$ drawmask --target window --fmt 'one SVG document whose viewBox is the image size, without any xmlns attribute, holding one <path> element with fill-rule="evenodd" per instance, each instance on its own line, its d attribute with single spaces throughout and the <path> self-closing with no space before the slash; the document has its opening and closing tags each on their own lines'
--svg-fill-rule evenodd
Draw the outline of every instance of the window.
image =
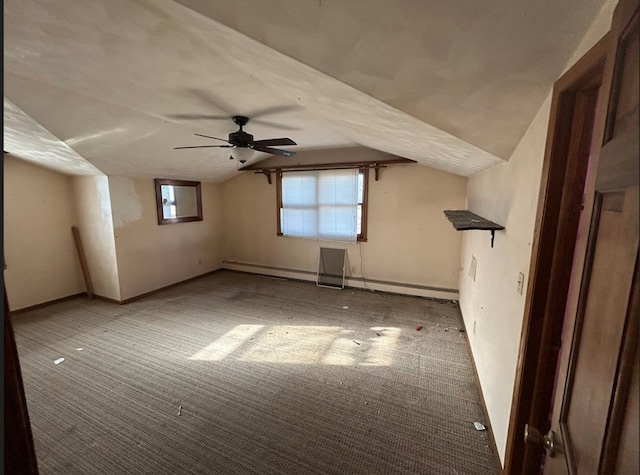
<svg viewBox="0 0 640 475">
<path fill-rule="evenodd" d="M 168 185 L 162 185 L 161 188 L 162 199 L 163 213 L 163 217 L 171 219 L 177 217 L 176 208 L 176 202 L 175 195 L 174 186 Z"/>
<path fill-rule="evenodd" d="M 284 236 L 343 241 L 366 241 L 367 194 L 368 176 L 367 169 L 312 170 L 284 172 L 280 171 L 277 176 L 278 196 L 278 234 Z"/>
</svg>

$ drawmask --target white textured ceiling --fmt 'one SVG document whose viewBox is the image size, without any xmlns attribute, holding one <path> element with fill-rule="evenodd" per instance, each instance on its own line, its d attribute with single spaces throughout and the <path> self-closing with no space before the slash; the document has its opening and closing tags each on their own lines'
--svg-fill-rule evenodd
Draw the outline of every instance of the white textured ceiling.
<svg viewBox="0 0 640 475">
<path fill-rule="evenodd" d="M 256 118 L 245 128 L 257 138 L 290 137 L 298 143 L 299 160 L 309 150 L 360 145 L 410 159 L 432 167 L 467 176 L 508 159 L 582 35 L 602 4 L 602 0 L 429 0 L 205 0 L 5 0 L 4 5 L 4 149 L 13 154 L 68 173 L 143 176 L 222 181 L 239 172 L 227 149 L 172 150 L 176 146 L 217 143 L 192 133 L 224 137 L 237 128 L 230 120 L 188 120 L 171 117 L 176 114 L 245 115 Z M 253 161 L 267 157 L 260 153 Z"/>
</svg>

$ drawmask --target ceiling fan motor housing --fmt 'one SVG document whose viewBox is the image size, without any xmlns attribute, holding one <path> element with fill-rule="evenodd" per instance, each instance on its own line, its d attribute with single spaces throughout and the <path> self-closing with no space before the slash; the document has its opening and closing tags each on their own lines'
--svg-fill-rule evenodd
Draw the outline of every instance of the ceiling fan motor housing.
<svg viewBox="0 0 640 475">
<path fill-rule="evenodd" d="M 248 147 L 251 142 L 253 142 L 253 135 L 250 134 L 243 131 L 237 131 L 229 134 L 229 140 L 228 138 L 229 143 L 238 147 Z"/>
</svg>

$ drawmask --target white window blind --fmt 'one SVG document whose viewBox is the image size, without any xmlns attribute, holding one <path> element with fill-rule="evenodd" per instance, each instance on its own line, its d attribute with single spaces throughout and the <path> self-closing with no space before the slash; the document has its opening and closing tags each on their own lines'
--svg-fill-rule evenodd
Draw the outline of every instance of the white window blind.
<svg viewBox="0 0 640 475">
<path fill-rule="evenodd" d="M 357 241 L 358 225 L 359 173 L 357 169 L 345 169 L 283 173 L 282 180 L 282 205 L 281 216 L 282 234 L 289 236 L 345 241 Z"/>
</svg>

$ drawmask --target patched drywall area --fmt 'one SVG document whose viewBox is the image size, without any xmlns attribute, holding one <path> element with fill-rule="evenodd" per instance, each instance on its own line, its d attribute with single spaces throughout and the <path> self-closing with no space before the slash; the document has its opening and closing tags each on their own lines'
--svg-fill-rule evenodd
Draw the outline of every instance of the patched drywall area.
<svg viewBox="0 0 640 475">
<path fill-rule="evenodd" d="M 142 205 L 136 192 L 133 178 L 123 177 L 109 177 L 108 181 L 111 199 L 113 214 L 113 227 L 117 228 L 126 224 L 135 222 L 141 219 L 142 215 Z"/>
<path fill-rule="evenodd" d="M 121 300 L 116 254 L 110 195 L 108 178 L 103 176 L 95 177 L 76 177 L 72 178 L 77 214 L 77 224 L 80 234 L 95 295 L 117 300 Z"/>
<path fill-rule="evenodd" d="M 222 261 L 222 200 L 220 184 L 202 183 L 203 221 L 199 221 L 164 225 L 158 225 L 154 182 L 152 178 L 109 177 L 109 190 L 113 215 L 117 263 L 122 301 L 220 268 Z"/>
<path fill-rule="evenodd" d="M 355 244 L 276 236 L 276 186 L 268 184 L 264 176 L 247 172 L 223 184 L 225 239 L 225 262 L 229 264 L 239 263 L 306 272 L 313 281 L 317 270 L 319 247 L 347 248 L 349 264 L 348 274 L 356 278 L 457 290 L 462 236 L 456 232 L 444 216 L 443 210 L 463 208 L 465 204 L 466 178 L 429 168 L 419 164 L 391 165 L 380 172 L 380 181 L 375 181 L 373 171 L 370 171 L 368 237 L 368 242 Z M 348 148 L 338 151 L 329 151 L 336 162 L 349 161 Z M 259 266 L 253 270 L 260 273 Z"/>
<path fill-rule="evenodd" d="M 10 310 L 16 310 L 80 293 L 85 291 L 79 262 L 71 230 L 75 222 L 75 206 L 70 177 L 9 156 L 4 154 L 4 257 L 7 268 L 3 271 Z"/>
<path fill-rule="evenodd" d="M 550 110 L 551 96 L 550 90 L 547 98 L 508 162 L 471 177 L 468 186 L 468 207 L 471 211 L 505 226 L 506 230 L 496 232 L 494 248 L 490 246 L 489 232 L 484 231 L 465 231 L 462 246 L 460 285 L 460 304 L 500 458 L 504 462 L 506 444 L 524 308 L 541 175 Z M 608 31 L 615 1 L 608 1 L 590 27 L 565 70 L 573 64 Z"/>
</svg>

